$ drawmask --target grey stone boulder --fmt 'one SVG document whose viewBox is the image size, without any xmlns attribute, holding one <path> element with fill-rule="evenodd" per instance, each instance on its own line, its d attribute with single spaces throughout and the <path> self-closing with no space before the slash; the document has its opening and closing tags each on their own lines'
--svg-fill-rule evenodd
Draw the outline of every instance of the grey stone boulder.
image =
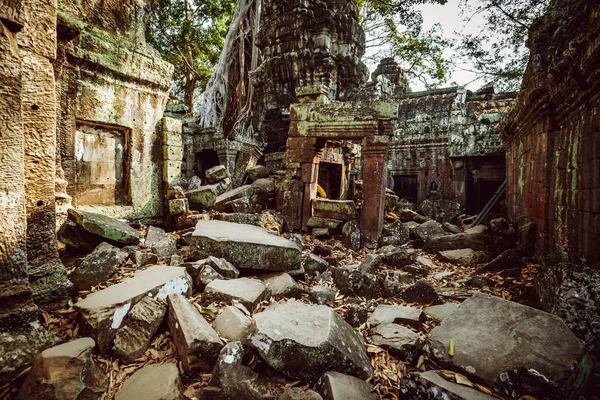
<svg viewBox="0 0 600 400">
<path fill-rule="evenodd" d="M 352 250 L 356 251 L 360 250 L 362 241 L 360 229 L 357 221 L 350 221 L 345 223 L 342 229 L 342 241 L 346 247 Z"/>
<path fill-rule="evenodd" d="M 421 329 L 421 323 L 425 322 L 425 316 L 422 310 L 414 307 L 389 305 L 378 305 L 368 320 L 369 324 L 373 327 L 384 324 L 402 324 L 411 326 L 418 329 Z"/>
<path fill-rule="evenodd" d="M 254 326 L 254 321 L 239 308 L 235 306 L 226 306 L 223 310 L 216 318 L 213 323 L 213 326 L 218 333 L 223 337 L 231 341 L 238 341 L 244 344 L 246 343 L 251 332 Z"/>
<path fill-rule="evenodd" d="M 463 249 L 449 250 L 439 252 L 439 258 L 443 261 L 448 262 L 452 264 L 463 266 L 472 266 L 483 263 L 488 262 L 490 259 L 489 255 L 484 251 L 478 251 L 468 248 Z"/>
<path fill-rule="evenodd" d="M 155 364 L 142 367 L 126 380 L 115 396 L 115 400 L 132 400 L 136 399 L 145 400 L 183 400 L 183 388 L 176 363 L 166 363 L 164 364 Z"/>
<path fill-rule="evenodd" d="M 358 270 L 362 273 L 374 273 L 378 270 L 382 263 L 382 256 L 378 254 L 367 254 L 363 262 L 359 265 Z"/>
<path fill-rule="evenodd" d="M 283 386 L 269 379 L 265 376 L 255 372 L 250 368 L 242 365 L 244 350 L 242 343 L 238 342 L 229 342 L 222 350 L 219 356 L 214 374 L 217 378 L 224 392 L 229 399 L 260 400 L 278 400 L 284 391 Z"/>
<path fill-rule="evenodd" d="M 216 183 L 229 178 L 229 174 L 226 169 L 226 167 L 222 165 L 218 165 L 209 169 L 205 171 L 205 175 L 207 183 L 212 184 Z"/>
<path fill-rule="evenodd" d="M 401 390 L 407 399 L 416 400 L 493 400 L 498 398 L 489 395 L 471 387 L 455 383 L 447 380 L 442 377 L 434 370 L 430 370 L 422 373 L 411 373 L 402 380 Z"/>
<path fill-rule="evenodd" d="M 489 224 L 489 229 L 491 234 L 495 236 L 507 236 L 515 234 L 515 229 L 506 218 L 497 218 L 491 220 Z"/>
<path fill-rule="evenodd" d="M 303 291 L 299 284 L 287 273 L 282 272 L 259 277 L 270 291 L 272 297 L 276 299 L 287 298 L 299 298 L 303 293 Z"/>
<path fill-rule="evenodd" d="M 484 272 L 496 272 L 513 269 L 518 269 L 520 270 L 526 267 L 526 264 L 522 260 L 517 251 L 513 249 L 510 249 L 505 251 L 488 263 L 482 266 L 478 271 L 479 273 Z"/>
<path fill-rule="evenodd" d="M 94 251 L 79 261 L 76 265 L 76 270 L 68 277 L 79 291 L 88 290 L 93 286 L 103 283 L 115 273 L 121 265 L 125 262 L 128 257 L 128 253 L 108 243 L 103 242 L 94 249 Z"/>
<path fill-rule="evenodd" d="M 437 199 L 436 201 L 428 199 L 421 203 L 420 208 L 424 215 L 442 222 L 449 222 L 453 220 L 462 213 L 464 208 L 459 202 L 453 200 Z"/>
<path fill-rule="evenodd" d="M 268 169 L 264 166 L 260 165 L 256 165 L 247 169 L 246 172 L 247 175 L 250 179 L 253 182 L 259 179 L 267 178 L 268 177 L 270 173 Z"/>
<path fill-rule="evenodd" d="M 442 228 L 447 232 L 453 234 L 458 234 L 462 233 L 462 230 L 457 226 L 453 224 L 446 222 L 442 224 Z"/>
<path fill-rule="evenodd" d="M 372 376 L 373 370 L 361 337 L 343 319 L 327 306 L 311 305 L 295 302 L 288 302 L 273 305 L 266 310 L 255 315 L 256 331 L 251 338 L 251 345 L 271 367 L 293 378 L 313 382 L 326 372 L 335 371 L 356 376 L 364 380 Z"/>
<path fill-rule="evenodd" d="M 442 321 L 457 310 L 460 304 L 454 303 L 446 303 L 444 304 L 427 307 L 423 310 L 426 316 L 434 320 Z"/>
<path fill-rule="evenodd" d="M 140 268 L 149 265 L 154 265 L 158 263 L 159 259 L 157 255 L 150 252 L 146 252 L 141 250 L 136 250 L 130 257 L 137 267 Z"/>
<path fill-rule="evenodd" d="M 424 304 L 433 303 L 439 303 L 440 299 L 435 289 L 425 280 L 421 279 L 415 283 L 403 289 L 400 296 L 403 300 L 407 302 Z"/>
<path fill-rule="evenodd" d="M 225 278 L 220 274 L 212 267 L 204 263 L 201 268 L 197 274 L 194 280 L 194 287 L 196 292 L 203 292 L 208 284 L 216 280 L 224 280 Z"/>
<path fill-rule="evenodd" d="M 98 399 L 107 390 L 108 380 L 104 373 L 91 357 L 95 342 L 90 338 L 82 338 L 47 349 L 37 356 L 29 373 L 16 399 L 23 400 L 58 400 L 83 398 L 88 399 Z"/>
<path fill-rule="evenodd" d="M 150 248 L 157 242 L 161 239 L 163 238 L 166 233 L 167 232 L 163 229 L 158 227 L 153 226 L 149 226 L 147 231 L 145 240 L 144 244 L 148 247 Z"/>
<path fill-rule="evenodd" d="M 357 305 L 348 305 L 344 318 L 346 322 L 355 328 L 359 327 L 363 324 L 368 321 L 368 308 Z"/>
<path fill-rule="evenodd" d="M 311 217 L 308 221 L 308 226 L 311 228 L 324 228 L 334 230 L 340 229 L 344 226 L 345 221 L 333 219 L 316 217 Z"/>
<path fill-rule="evenodd" d="M 270 296 L 270 292 L 265 284 L 259 280 L 246 278 L 239 278 L 231 280 L 214 280 L 207 285 L 202 295 L 202 303 L 206 305 L 215 302 L 222 302 L 230 304 L 234 301 L 237 301 L 244 305 L 248 310 L 254 310 L 262 300 L 268 300 Z"/>
<path fill-rule="evenodd" d="M 335 300 L 337 294 L 336 291 L 328 287 L 322 286 L 315 286 L 310 289 L 309 297 L 312 302 L 321 305 L 327 305 L 331 301 Z"/>
<path fill-rule="evenodd" d="M 414 263 L 417 256 L 417 254 L 414 249 L 396 246 L 388 246 L 379 250 L 383 257 L 383 262 L 391 267 L 396 267 L 396 268 L 412 264 Z"/>
<path fill-rule="evenodd" d="M 145 270 L 137 272 L 133 277 L 127 278 L 120 283 L 89 295 L 81 301 L 75 303 L 74 308 L 79 312 L 81 332 L 94 338 L 99 349 L 104 352 L 112 347 L 112 343 L 117 331 L 122 325 L 125 318 L 133 306 L 145 297 L 149 296 L 155 299 L 162 300 L 166 299 L 169 294 L 176 293 L 191 295 L 192 291 L 192 282 L 184 267 L 152 266 Z"/>
<path fill-rule="evenodd" d="M 239 269 L 252 269 L 276 271 L 292 271 L 300 268 L 302 259 L 301 249 L 292 241 L 271 234 L 266 229 L 249 225 L 231 223 L 220 221 L 199 221 L 191 238 L 190 251 L 190 256 L 200 259 L 212 256 L 226 259 Z"/>
<path fill-rule="evenodd" d="M 165 234 L 163 237 L 153 244 L 152 248 L 152 252 L 157 255 L 160 259 L 164 259 L 173 255 L 177 253 L 177 238 L 173 235 L 169 234 Z"/>
<path fill-rule="evenodd" d="M 423 248 L 424 251 L 434 254 L 443 251 L 469 248 L 475 251 L 486 251 L 489 247 L 487 234 L 482 233 L 463 233 L 454 235 L 440 236 L 435 238 L 426 243 Z"/>
<path fill-rule="evenodd" d="M 214 207 L 217 211 L 222 212 L 226 212 L 226 205 L 231 202 L 240 199 L 250 199 L 251 202 L 258 202 L 258 196 L 257 189 L 249 185 L 245 185 L 234 189 L 221 194 L 217 196 L 214 203 Z"/>
<path fill-rule="evenodd" d="M 313 209 L 313 216 L 321 218 L 335 219 L 345 221 L 350 221 L 355 220 L 357 215 L 355 202 L 351 200 L 336 200 L 324 199 L 318 198 L 320 199 L 313 199 L 312 203 Z"/>
<path fill-rule="evenodd" d="M 341 268 L 333 267 L 329 268 L 333 276 L 333 280 L 341 294 L 345 296 L 355 296 L 364 297 L 368 299 L 376 299 L 382 297 L 383 293 L 381 284 L 375 275 L 362 273 L 358 270 L 358 266 L 355 268 L 346 266 Z"/>
<path fill-rule="evenodd" d="M 320 257 L 312 253 L 308 255 L 308 256 L 303 265 L 304 270 L 307 275 L 312 276 L 322 273 L 326 271 L 329 265 L 329 263 Z"/>
<path fill-rule="evenodd" d="M 213 184 L 215 185 L 208 185 L 202 186 L 196 189 L 185 192 L 188 199 L 189 206 L 191 210 L 201 211 L 208 210 L 215 206 L 217 200 L 219 189 L 219 185 Z"/>
<path fill-rule="evenodd" d="M 324 400 L 318 393 L 311 390 L 310 389 L 304 390 L 300 388 L 292 387 L 287 390 L 280 396 L 278 400 Z"/>
<path fill-rule="evenodd" d="M 427 340 L 428 352 L 439 365 L 459 372 L 488 387 L 492 388 L 499 394 L 511 399 L 517 399 L 527 394 L 535 398 L 566 399 L 574 397 L 585 382 L 585 376 L 590 367 L 583 346 L 560 318 L 542 311 L 488 295 L 476 293 L 473 297 L 463 302 L 457 310 L 442 321 L 441 325 L 432 330 Z M 448 354 L 449 342 L 453 342 L 454 352 L 453 356 Z"/>
<path fill-rule="evenodd" d="M 206 263 L 209 265 L 217 272 L 225 278 L 234 279 L 238 277 L 240 273 L 238 269 L 225 259 L 210 256 L 206 259 Z"/>
<path fill-rule="evenodd" d="M 447 234 L 442 227 L 437 221 L 431 220 L 420 225 L 412 230 L 417 237 L 425 242 L 428 242 L 437 237 L 443 236 L 447 235 Z"/>
<path fill-rule="evenodd" d="M 322 396 L 324 400 L 376 400 L 380 397 L 374 391 L 374 386 L 364 381 L 353 376 L 347 375 L 333 371 L 331 371 L 324 374 L 319 380 L 317 384 L 317 390 Z"/>
<path fill-rule="evenodd" d="M 419 335 L 406 327 L 393 323 L 386 323 L 377 326 L 373 329 L 372 338 L 373 344 L 387 350 L 393 355 L 406 362 L 413 363 L 417 359 L 419 351 Z"/>
<path fill-rule="evenodd" d="M 403 223 L 399 220 L 392 223 L 384 225 L 381 237 L 379 243 L 380 246 L 393 245 L 402 245 L 408 242 L 410 238 L 410 232 L 408 227 Z"/>
<path fill-rule="evenodd" d="M 114 341 L 113 352 L 123 363 L 128 364 L 132 363 L 138 358 L 142 356 L 149 347 L 152 340 L 163 320 L 166 313 L 166 307 L 150 297 L 145 297 L 133 306 L 125 319 L 124 326 L 117 331 Z"/>
<path fill-rule="evenodd" d="M 196 371 L 208 372 L 212 369 L 224 344 L 218 335 L 211 326 L 200 313 L 184 296 L 176 294 L 172 294 L 168 296 L 169 308 L 168 323 L 171 334 L 185 373 L 190 374 Z"/>
</svg>

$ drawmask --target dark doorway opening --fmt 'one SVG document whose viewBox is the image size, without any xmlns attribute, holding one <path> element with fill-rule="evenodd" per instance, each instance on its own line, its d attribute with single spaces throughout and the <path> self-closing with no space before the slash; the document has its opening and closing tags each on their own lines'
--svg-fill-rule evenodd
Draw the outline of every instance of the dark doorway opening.
<svg viewBox="0 0 600 400">
<path fill-rule="evenodd" d="M 468 172 L 466 184 L 466 202 L 465 207 L 467 214 L 474 215 L 482 211 L 485 206 L 490 200 L 506 178 L 505 159 L 503 156 L 490 156 L 486 157 L 474 157 L 468 159 Z M 501 213 L 505 198 L 504 194 L 489 212 L 493 213 Z"/>
<path fill-rule="evenodd" d="M 328 199 L 339 200 L 342 192 L 342 164 L 319 162 L 318 181 L 319 186 L 325 190 Z"/>
<path fill-rule="evenodd" d="M 401 199 L 405 199 L 413 203 L 416 203 L 418 198 L 418 177 L 415 173 L 414 175 L 394 175 L 393 177 L 394 191 Z"/>
<path fill-rule="evenodd" d="M 220 160 L 219 160 L 217 152 L 213 150 L 204 150 L 199 153 L 196 153 L 195 173 L 200 177 L 204 177 L 207 170 L 213 167 L 220 165 Z"/>
</svg>

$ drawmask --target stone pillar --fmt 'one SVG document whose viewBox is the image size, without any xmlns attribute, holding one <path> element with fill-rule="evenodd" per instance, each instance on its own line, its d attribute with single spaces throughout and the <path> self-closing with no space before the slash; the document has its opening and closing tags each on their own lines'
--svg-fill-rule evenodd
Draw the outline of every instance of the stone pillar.
<svg viewBox="0 0 600 400">
<path fill-rule="evenodd" d="M 363 175 L 365 178 L 363 181 L 363 201 L 360 214 L 360 228 L 366 245 L 376 245 L 383 226 L 385 193 L 386 187 L 388 146 L 389 136 L 382 136 L 367 137 L 363 142 Z"/>
<path fill-rule="evenodd" d="M 246 170 L 251 167 L 255 166 L 262 155 L 262 151 L 255 145 L 249 144 L 243 144 L 241 150 L 237 156 L 234 170 L 230 172 L 232 180 L 232 187 L 234 188 L 238 187 L 242 185 Z"/>
<path fill-rule="evenodd" d="M 235 171 L 236 163 L 236 158 L 238 154 L 238 151 L 233 149 L 218 149 L 217 152 L 220 164 L 225 166 L 227 171 L 231 174 Z"/>
<path fill-rule="evenodd" d="M 163 167 L 163 181 L 165 188 L 172 186 L 179 186 L 181 183 L 181 175 L 183 156 L 182 121 L 175 118 L 165 117 L 162 119 Z"/>
</svg>

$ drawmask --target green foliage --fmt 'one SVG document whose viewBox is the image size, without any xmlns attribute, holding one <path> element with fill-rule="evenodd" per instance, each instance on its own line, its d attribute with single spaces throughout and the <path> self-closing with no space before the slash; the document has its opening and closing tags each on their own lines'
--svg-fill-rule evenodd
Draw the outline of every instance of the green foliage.
<svg viewBox="0 0 600 400">
<path fill-rule="evenodd" d="M 174 94 L 179 97 L 184 97 L 186 105 L 191 109 L 193 93 L 197 85 L 204 88 L 210 77 L 214 66 L 218 61 L 234 10 L 237 2 L 233 0 L 153 0 L 146 33 L 147 41 L 160 52 L 163 58 L 175 65 L 174 84 Z"/>
<path fill-rule="evenodd" d="M 461 6 L 467 22 L 477 15 L 483 15 L 484 25 L 478 34 L 463 34 L 453 45 L 462 60 L 471 63 L 475 72 L 484 79 L 494 81 L 500 90 L 518 90 L 529 56 L 529 52 L 525 45 L 529 28 L 535 19 L 541 16 L 549 4 L 549 0 L 461 0 Z"/>
</svg>

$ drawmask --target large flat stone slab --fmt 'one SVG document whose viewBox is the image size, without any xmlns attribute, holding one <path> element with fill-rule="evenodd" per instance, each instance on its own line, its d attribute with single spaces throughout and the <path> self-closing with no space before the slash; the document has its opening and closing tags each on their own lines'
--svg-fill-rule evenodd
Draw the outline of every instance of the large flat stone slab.
<svg viewBox="0 0 600 400">
<path fill-rule="evenodd" d="M 82 331 L 93 338 L 102 352 L 110 348 L 116 332 L 121 326 L 125 318 L 133 306 L 145 296 L 150 296 L 156 299 L 165 299 L 170 293 L 176 293 L 190 295 L 192 291 L 192 282 L 185 268 L 169 266 L 153 266 L 139 272 L 135 276 L 126 279 L 121 283 L 91 294 L 81 301 L 75 304 L 75 308 L 80 314 Z"/>
<path fill-rule="evenodd" d="M 538 398 L 566 399 L 577 392 L 582 382 L 576 379 L 586 368 L 585 351 L 582 345 L 560 318 L 542 311 L 491 296 L 477 293 L 471 298 L 463 302 L 456 311 L 444 319 L 441 325 L 432 330 L 427 341 L 431 356 L 438 361 L 440 365 L 460 372 L 486 386 L 494 388 L 500 395 L 513 399 L 528 395 Z M 454 356 L 448 354 L 449 344 L 452 339 L 454 347 Z"/>
<path fill-rule="evenodd" d="M 403 324 L 412 326 L 418 329 L 421 327 L 421 323 L 425 321 L 425 317 L 422 310 L 414 307 L 387 305 L 382 304 L 378 306 L 368 320 L 369 324 L 374 327 L 383 324 Z"/>
<path fill-rule="evenodd" d="M 251 339 L 251 344 L 271 367 L 293 378 L 313 382 L 326 372 L 333 371 L 352 375 L 365 380 L 373 375 L 373 369 L 361 338 L 346 322 L 328 306 L 310 305 L 297 302 L 286 302 L 288 303 L 275 304 L 262 313 L 255 314 L 256 330 Z"/>
<path fill-rule="evenodd" d="M 302 255 L 301 250 L 294 242 L 274 235 L 262 228 L 244 224 L 238 224 L 215 220 L 210 221 L 199 221 L 191 238 L 190 249 L 191 256 L 200 259 L 212 256 L 226 259 L 239 269 L 252 269 L 278 271 L 292 271 L 300 268 Z"/>
<path fill-rule="evenodd" d="M 208 304 L 212 302 L 220 302 L 230 303 L 233 301 L 237 301 L 244 305 L 249 310 L 254 310 L 262 300 L 268 300 L 270 293 L 266 285 L 259 280 L 246 278 L 237 278 L 239 279 L 227 280 L 218 279 L 210 282 L 206 287 L 202 296 L 202 300 L 203 304 Z"/>
<path fill-rule="evenodd" d="M 183 389 L 177 365 L 173 363 L 146 365 L 128 378 L 115 396 L 115 400 L 132 400 L 136 399 L 151 400 L 181 400 L 183 397 Z"/>
</svg>

